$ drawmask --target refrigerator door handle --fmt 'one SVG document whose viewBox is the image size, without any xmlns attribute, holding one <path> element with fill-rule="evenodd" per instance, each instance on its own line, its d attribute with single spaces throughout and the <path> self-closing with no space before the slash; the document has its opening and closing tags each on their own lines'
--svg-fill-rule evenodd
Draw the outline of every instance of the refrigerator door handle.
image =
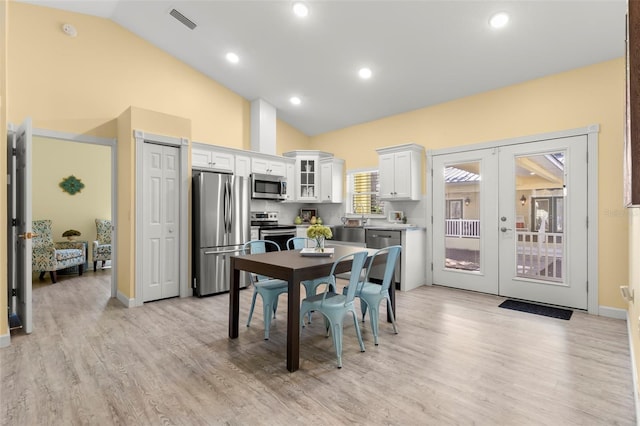
<svg viewBox="0 0 640 426">
<path fill-rule="evenodd" d="M 220 251 L 205 251 L 204 254 L 207 255 L 212 255 L 236 253 L 240 253 L 244 251 L 244 249 L 242 248 L 237 248 L 239 249 L 235 249 Z"/>
<path fill-rule="evenodd" d="M 228 217 L 229 226 L 228 228 L 228 232 L 231 233 L 233 232 L 233 226 L 235 218 L 233 213 L 234 209 L 235 200 L 234 187 L 231 182 L 228 181 L 227 185 L 228 185 L 229 196 Z M 231 234 L 230 237 L 231 239 Z"/>
<path fill-rule="evenodd" d="M 233 196 L 231 184 L 228 180 L 226 184 L 226 185 L 228 196 L 228 200 L 226 216 L 227 220 L 227 232 L 229 233 L 231 232 L 233 216 L 232 218 L 233 198 Z"/>
</svg>

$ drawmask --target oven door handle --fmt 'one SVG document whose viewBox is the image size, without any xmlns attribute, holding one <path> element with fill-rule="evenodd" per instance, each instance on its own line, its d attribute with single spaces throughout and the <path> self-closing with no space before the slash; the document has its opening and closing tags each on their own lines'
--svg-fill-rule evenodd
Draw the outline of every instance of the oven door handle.
<svg viewBox="0 0 640 426">
<path fill-rule="evenodd" d="M 295 236 L 296 233 L 295 230 L 289 231 L 274 231 L 262 230 L 261 232 L 262 236 L 287 236 L 291 235 Z"/>
</svg>

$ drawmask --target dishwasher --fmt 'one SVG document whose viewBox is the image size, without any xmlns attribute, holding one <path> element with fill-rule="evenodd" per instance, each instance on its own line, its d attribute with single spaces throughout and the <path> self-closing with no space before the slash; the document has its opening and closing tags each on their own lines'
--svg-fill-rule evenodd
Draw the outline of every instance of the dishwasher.
<svg viewBox="0 0 640 426">
<path fill-rule="evenodd" d="M 401 239 L 402 231 L 396 230 L 370 229 L 365 229 L 365 242 L 367 248 L 375 249 L 379 249 L 395 245 L 401 245 Z M 385 265 L 379 265 L 372 268 L 368 279 L 372 282 L 381 283 L 384 276 Z M 398 262 L 395 269 L 394 278 L 396 285 L 396 289 L 400 289 L 401 267 L 401 263 L 400 261 L 402 254 L 398 258 Z"/>
</svg>

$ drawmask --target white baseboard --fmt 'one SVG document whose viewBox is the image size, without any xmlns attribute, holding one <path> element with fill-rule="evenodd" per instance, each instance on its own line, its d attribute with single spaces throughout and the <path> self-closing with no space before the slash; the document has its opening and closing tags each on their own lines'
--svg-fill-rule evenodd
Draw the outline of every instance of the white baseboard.
<svg viewBox="0 0 640 426">
<path fill-rule="evenodd" d="M 129 299 L 131 298 L 129 298 L 119 291 L 117 291 L 117 298 L 124 306 L 128 308 L 135 307 L 135 298 Z"/>
<path fill-rule="evenodd" d="M 635 405 L 636 417 L 636 424 L 640 426 L 640 404 L 638 392 L 637 373 L 637 365 L 635 361 L 634 346 L 633 348 L 631 322 L 628 317 L 628 311 L 627 313 L 626 319 L 627 321 L 628 335 L 632 373 L 633 388 Z"/>
<path fill-rule="evenodd" d="M 7 333 L 3 335 L 0 335 L 0 348 L 2 348 L 10 346 L 10 332 Z"/>
<path fill-rule="evenodd" d="M 604 306 L 599 306 L 599 311 L 597 315 L 615 319 L 627 320 L 627 310 L 625 309 L 616 308 Z"/>
</svg>

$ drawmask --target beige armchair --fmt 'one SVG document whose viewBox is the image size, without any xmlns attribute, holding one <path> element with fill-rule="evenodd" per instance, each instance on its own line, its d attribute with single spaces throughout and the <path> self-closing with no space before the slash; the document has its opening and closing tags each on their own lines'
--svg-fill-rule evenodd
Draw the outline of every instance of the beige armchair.
<svg viewBox="0 0 640 426">
<path fill-rule="evenodd" d="M 32 270 L 41 272 L 39 277 L 42 281 L 46 272 L 49 271 L 52 283 L 57 283 L 57 271 L 66 268 L 73 266 L 78 266 L 79 275 L 83 274 L 84 265 L 86 261 L 84 246 L 83 242 L 66 242 L 54 243 L 52 237 L 52 220 L 37 220 L 33 221 L 32 228 L 35 235 L 32 241 Z"/>
<path fill-rule="evenodd" d="M 95 219 L 97 231 L 97 239 L 93 242 L 92 251 L 94 271 L 96 271 L 98 261 L 102 261 L 102 268 L 104 268 L 105 262 L 111 259 L 111 239 L 112 231 L 111 220 Z"/>
</svg>

